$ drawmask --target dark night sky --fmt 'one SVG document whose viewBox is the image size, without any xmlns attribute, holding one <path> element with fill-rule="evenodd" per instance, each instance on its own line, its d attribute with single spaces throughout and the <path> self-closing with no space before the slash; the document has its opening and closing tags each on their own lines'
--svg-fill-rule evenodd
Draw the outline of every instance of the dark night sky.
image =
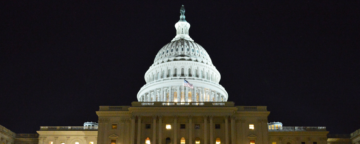
<svg viewBox="0 0 360 144">
<path fill-rule="evenodd" d="M 229 101 L 234 101 L 236 105 L 266 105 L 271 113 L 268 121 L 281 121 L 286 126 L 326 126 L 330 133 L 348 134 L 360 128 L 360 108 L 359 104 L 360 88 L 360 40 L 360 1 L 301 0 L 295 1 L 277 2 L 273 1 L 223 2 L 214 3 L 201 1 L 193 2 L 149 2 L 143 3 L 136 1 L 100 2 L 76 1 L 68 2 L 35 2 L 1 1 L 1 37 L 0 110 L 0 124 L 17 133 L 35 133 L 39 126 L 53 126 L 82 125 L 84 121 L 97 121 L 96 111 L 100 105 L 127 105 L 136 100 L 136 95 L 141 86 L 145 85 L 144 74 L 152 63 L 158 51 L 175 36 L 174 24 L 178 21 L 180 5 L 185 4 L 187 21 L 191 24 L 190 36 L 206 49 L 222 76 L 221 83 L 229 94 Z"/>
</svg>

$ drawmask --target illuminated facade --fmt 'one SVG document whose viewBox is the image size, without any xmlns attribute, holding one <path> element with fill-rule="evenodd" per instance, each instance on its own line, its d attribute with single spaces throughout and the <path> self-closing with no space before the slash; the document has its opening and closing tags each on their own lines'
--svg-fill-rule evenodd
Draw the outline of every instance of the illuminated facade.
<svg viewBox="0 0 360 144">
<path fill-rule="evenodd" d="M 228 102 L 228 93 L 219 83 L 222 76 L 212 63 L 209 55 L 203 47 L 196 43 L 189 35 L 190 24 L 185 19 L 185 10 L 182 6 L 180 20 L 175 24 L 176 36 L 158 52 L 153 63 L 144 76 L 146 83 L 139 91 L 137 95 L 137 102 L 132 102 L 131 106 L 101 106 L 97 113 L 99 122 L 85 122 L 83 126 L 41 126 L 37 136 L 23 135 L 23 139 L 15 140 L 15 144 L 129 144 L 340 144 L 338 139 L 330 140 L 327 137 L 328 132 L 325 127 L 283 126 L 282 122 L 268 122 L 269 111 L 266 106 L 237 106 L 232 102 Z M 15 133 L 0 126 L 0 132 L 1 144 L 14 144 Z M 353 132 L 352 137 L 354 144 L 359 144 L 359 132 Z M 193 84 L 193 88 L 184 86 L 184 78 Z"/>
<path fill-rule="evenodd" d="M 189 35 L 190 24 L 185 19 L 185 10 L 182 6 L 180 20 L 175 24 L 176 32 L 176 36 L 157 53 L 154 62 L 145 74 L 146 85 L 141 88 L 137 95 L 138 102 L 180 102 L 184 103 L 195 102 L 224 102 L 228 100 L 228 95 L 226 91 L 219 83 L 221 76 L 219 72 L 212 63 L 209 55 L 204 48 L 195 42 Z M 190 80 L 194 87 L 194 88 L 183 87 L 183 83 L 184 79 Z"/>
<path fill-rule="evenodd" d="M 16 134 L 10 130 L 5 127 L 1 125 L 0 126 L 0 144 L 13 144 L 14 142 L 14 140 L 16 136 Z"/>
<path fill-rule="evenodd" d="M 228 102 L 228 95 L 226 91 L 219 83 L 221 76 L 219 72 L 212 63 L 209 55 L 203 47 L 196 43 L 189 35 L 190 24 L 185 19 L 185 11 L 183 6 L 180 11 L 181 14 L 179 22 L 175 23 L 176 32 L 176 36 L 158 52 L 153 63 L 145 74 L 145 79 L 146 83 L 140 90 L 137 95 L 138 102 L 133 102 L 131 106 L 100 106 L 100 110 L 96 112 L 99 118 L 98 143 L 103 144 L 115 143 L 120 144 L 235 144 L 305 144 L 327 144 L 327 132 L 325 127 L 288 127 L 284 126 L 279 122 L 268 123 L 267 117 L 270 113 L 265 106 L 235 106 L 233 102 Z M 184 86 L 184 78 L 193 84 L 193 88 Z"/>
</svg>

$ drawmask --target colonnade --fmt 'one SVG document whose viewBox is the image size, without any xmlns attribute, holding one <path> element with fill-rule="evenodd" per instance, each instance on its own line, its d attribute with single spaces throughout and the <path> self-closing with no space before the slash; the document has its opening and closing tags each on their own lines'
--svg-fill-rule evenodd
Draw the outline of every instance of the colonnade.
<svg viewBox="0 0 360 144">
<path fill-rule="evenodd" d="M 214 124 L 213 120 L 214 116 L 203 116 L 204 131 L 203 132 L 204 141 L 200 143 L 203 144 L 215 144 L 214 131 Z M 225 123 L 225 135 L 224 144 L 232 144 L 236 144 L 235 127 L 235 117 L 227 116 L 223 116 Z M 155 140 L 158 140 L 158 144 L 162 144 L 162 140 L 165 138 L 162 138 L 162 132 L 163 126 L 162 121 L 163 117 L 161 116 L 153 116 L 152 119 L 153 124 L 152 128 L 153 130 L 151 139 L 151 143 L 153 144 L 157 144 Z M 136 144 L 141 144 L 143 143 L 145 139 L 141 139 L 141 121 L 142 117 L 141 116 L 137 116 L 137 130 L 136 134 L 135 133 L 135 119 L 134 115 L 131 119 L 131 135 L 130 133 L 131 140 L 131 144 L 135 144 L 135 135 L 136 135 L 136 139 L 137 143 Z M 188 136 L 187 134 L 189 144 L 193 144 L 193 129 L 195 129 L 192 121 L 193 117 L 191 116 L 186 117 L 188 118 L 187 124 Z M 173 124 L 172 128 L 173 134 L 173 144 L 178 144 L 178 120 L 179 116 L 173 116 Z M 231 119 L 230 121 L 231 125 L 230 130 L 230 136 L 229 133 L 229 118 Z M 231 138 L 231 143 L 230 143 L 229 138 Z M 156 124 L 158 124 L 158 127 L 156 127 Z M 208 143 L 208 140 L 210 140 L 210 143 Z M 147 136 L 145 137 L 151 137 L 149 136 L 151 135 Z M 209 119 L 209 124 L 208 122 Z M 208 129 L 209 126 L 209 130 Z"/>
<path fill-rule="evenodd" d="M 206 80 L 217 83 L 220 81 L 220 74 L 216 71 L 217 72 L 213 72 L 215 71 L 206 67 L 198 67 L 194 68 L 191 66 L 178 66 L 180 67 L 166 68 L 159 68 L 160 70 L 155 69 L 150 73 L 146 74 L 146 79 L 145 77 L 146 82 L 150 82 L 164 79 L 175 78 L 196 78 Z"/>
<path fill-rule="evenodd" d="M 219 93 L 215 91 L 202 87 L 197 87 L 191 88 L 183 86 L 169 86 L 171 87 L 166 87 L 160 88 L 147 92 L 142 95 L 141 96 L 139 101 L 142 102 L 211 102 L 221 102 L 226 101 L 225 97 Z"/>
</svg>

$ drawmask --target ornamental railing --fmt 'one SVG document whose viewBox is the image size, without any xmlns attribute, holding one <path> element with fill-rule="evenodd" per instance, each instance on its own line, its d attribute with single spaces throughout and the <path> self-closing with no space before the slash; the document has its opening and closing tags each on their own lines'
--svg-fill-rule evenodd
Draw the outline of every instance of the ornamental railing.
<svg viewBox="0 0 360 144">
<path fill-rule="evenodd" d="M 295 131 L 326 131 L 326 127 L 322 126 L 315 127 L 311 126 L 283 126 L 277 129 L 268 129 L 269 132 L 280 132 Z"/>
<path fill-rule="evenodd" d="M 40 129 L 42 131 L 96 131 L 98 130 L 98 126 L 87 127 L 85 126 L 41 126 Z"/>
<path fill-rule="evenodd" d="M 353 138 L 359 135 L 360 135 L 360 129 L 359 129 L 354 132 L 350 134 L 351 138 Z"/>
</svg>

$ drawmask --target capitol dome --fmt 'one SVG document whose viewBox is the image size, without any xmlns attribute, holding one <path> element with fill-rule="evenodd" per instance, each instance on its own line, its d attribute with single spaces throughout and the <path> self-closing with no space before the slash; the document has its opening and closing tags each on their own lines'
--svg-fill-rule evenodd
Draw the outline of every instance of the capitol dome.
<svg viewBox="0 0 360 144">
<path fill-rule="evenodd" d="M 155 60 L 153 65 L 157 65 L 162 63 L 174 61 L 191 61 L 203 63 L 208 65 L 212 65 L 211 59 L 210 58 L 208 54 L 204 48 L 198 44 L 196 42 L 183 39 L 178 39 L 180 40 L 173 41 L 167 44 L 162 48 L 161 49 L 156 56 Z"/>
<path fill-rule="evenodd" d="M 146 84 L 139 90 L 137 97 L 138 101 L 143 102 L 179 102 L 183 103 L 198 102 L 218 102 L 227 101 L 228 95 L 226 91 L 219 83 L 221 76 L 219 72 L 212 63 L 210 56 L 203 47 L 195 42 L 189 35 L 190 24 L 185 19 L 185 10 L 183 5 L 180 10 L 180 20 L 175 25 L 176 31 L 176 35 L 171 42 L 162 47 L 156 56 L 154 62 L 150 67 L 145 74 L 145 78 Z M 185 81 L 189 82 L 193 86 L 185 85 Z"/>
</svg>

